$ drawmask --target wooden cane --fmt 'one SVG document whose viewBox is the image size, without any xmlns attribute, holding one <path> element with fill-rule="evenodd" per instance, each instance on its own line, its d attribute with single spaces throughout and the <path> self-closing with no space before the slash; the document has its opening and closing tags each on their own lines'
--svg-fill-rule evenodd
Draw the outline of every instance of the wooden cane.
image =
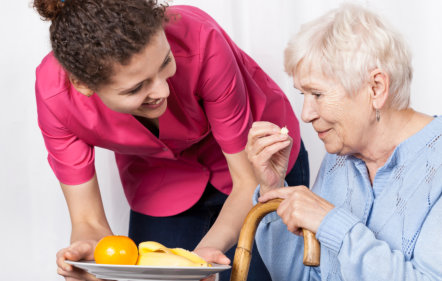
<svg viewBox="0 0 442 281">
<path fill-rule="evenodd" d="M 234 257 L 232 271 L 230 281 L 246 281 L 247 279 L 252 253 L 253 243 L 257 227 L 259 223 L 265 215 L 276 210 L 283 199 L 274 199 L 264 203 L 258 203 L 251 209 L 246 218 L 242 227 Z M 316 239 L 314 234 L 310 231 L 303 229 L 304 245 L 304 249 L 303 264 L 309 266 L 319 266 L 320 254 L 320 247 L 319 243 Z"/>
</svg>

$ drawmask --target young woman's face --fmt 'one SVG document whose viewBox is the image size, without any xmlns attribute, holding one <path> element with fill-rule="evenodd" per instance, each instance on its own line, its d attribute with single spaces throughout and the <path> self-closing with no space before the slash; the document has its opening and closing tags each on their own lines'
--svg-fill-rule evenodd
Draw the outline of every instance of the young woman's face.
<svg viewBox="0 0 442 281">
<path fill-rule="evenodd" d="M 301 67 L 300 71 L 293 76 L 295 87 L 304 94 L 304 103 L 301 117 L 304 122 L 311 123 L 313 127 L 324 144 L 327 152 L 340 155 L 351 154 L 356 154 L 363 150 L 367 143 L 370 133 L 370 118 L 372 110 L 369 96 L 362 90 L 354 95 L 350 96 L 339 83 L 327 77 L 323 76 L 320 70 Z"/>
<path fill-rule="evenodd" d="M 165 111 L 167 107 L 167 98 L 169 95 L 169 88 L 166 80 L 176 73 L 176 63 L 163 29 L 154 36 L 144 50 L 133 56 L 127 65 L 116 65 L 114 68 L 114 74 L 111 78 L 111 82 L 98 90 L 97 93 L 104 104 L 114 111 L 131 114 L 137 116 L 153 119 L 160 117 Z"/>
</svg>

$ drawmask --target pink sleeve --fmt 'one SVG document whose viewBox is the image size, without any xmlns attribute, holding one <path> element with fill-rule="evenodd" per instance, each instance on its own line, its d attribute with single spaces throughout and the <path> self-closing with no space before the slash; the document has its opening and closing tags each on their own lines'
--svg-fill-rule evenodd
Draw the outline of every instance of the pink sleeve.
<svg viewBox="0 0 442 281">
<path fill-rule="evenodd" d="M 206 32 L 203 25 L 201 32 L 201 72 L 199 83 L 199 94 L 203 100 L 203 105 L 208 119 L 211 125 L 213 135 L 225 153 L 237 153 L 244 149 L 247 142 L 247 135 L 253 121 L 252 114 L 250 109 L 248 97 L 241 72 L 237 64 L 236 59 L 230 46 L 219 30 L 213 28 Z"/>
<path fill-rule="evenodd" d="M 39 91 L 38 83 L 36 83 L 37 106 L 38 116 L 38 123 L 41 130 L 48 153 L 48 160 L 51 167 L 59 181 L 64 184 L 71 185 L 76 185 L 86 182 L 92 178 L 95 174 L 94 161 L 94 148 L 83 141 L 76 136 L 62 124 L 58 118 L 52 112 L 48 105 L 49 101 L 42 98 Z M 63 108 L 54 106 L 55 109 L 63 110 Z"/>
</svg>

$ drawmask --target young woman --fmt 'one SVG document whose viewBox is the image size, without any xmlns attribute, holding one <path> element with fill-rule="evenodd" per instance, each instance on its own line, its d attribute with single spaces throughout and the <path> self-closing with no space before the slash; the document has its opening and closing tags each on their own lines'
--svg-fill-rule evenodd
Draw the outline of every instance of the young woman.
<svg viewBox="0 0 442 281">
<path fill-rule="evenodd" d="M 45 57 L 36 72 L 36 93 L 39 123 L 48 152 L 48 160 L 60 183 L 68 205 L 72 223 L 71 245 L 57 253 L 58 272 L 69 280 L 93 280 L 91 276 L 66 264 L 65 260 L 91 259 L 95 243 L 103 236 L 112 234 L 104 213 L 94 166 L 94 147 L 98 146 L 114 151 L 123 187 L 131 209 L 129 235 L 136 243 L 149 240 L 158 241 L 170 247 L 193 249 L 209 261 L 221 263 L 230 262 L 223 254 L 234 246 L 244 219 L 252 204 L 251 197 L 257 183 L 244 150 L 249 129 L 253 121 L 265 120 L 283 126 L 287 125 L 294 144 L 288 167 L 288 181 L 292 184 L 308 184 L 308 160 L 299 135 L 299 124 L 285 95 L 251 58 L 241 51 L 215 21 L 199 9 L 186 6 L 163 7 L 154 1 L 138 0 L 35 0 L 34 5 L 42 17 L 51 21 L 50 36 L 53 51 Z M 254 255 L 250 280 L 270 280 L 258 255 Z M 232 257 L 232 250 L 226 255 Z"/>
</svg>

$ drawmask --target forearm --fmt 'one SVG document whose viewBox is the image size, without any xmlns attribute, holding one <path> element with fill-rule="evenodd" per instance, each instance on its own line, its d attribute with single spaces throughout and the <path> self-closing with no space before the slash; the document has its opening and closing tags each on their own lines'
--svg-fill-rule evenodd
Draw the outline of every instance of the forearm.
<svg viewBox="0 0 442 281">
<path fill-rule="evenodd" d="M 401 251 L 392 251 L 390 247 L 386 242 L 376 239 L 370 230 L 360 223 L 356 225 L 344 240 L 341 252 L 338 256 L 341 266 L 341 270 L 343 277 L 351 280 L 356 277 L 360 280 L 369 281 L 384 281 L 429 280 L 441 280 L 440 278 L 436 279 L 432 279 L 429 274 L 422 272 L 414 266 L 411 261 L 406 261 Z"/>
<path fill-rule="evenodd" d="M 392 250 L 389 244 L 382 240 L 377 239 L 371 230 L 361 222 L 352 223 L 351 213 L 345 210 L 337 208 L 320 228 L 317 234 L 318 239 L 323 246 L 336 253 L 341 267 L 340 271 L 344 279 L 353 280 L 377 281 L 387 280 L 391 281 L 398 280 L 441 280 L 440 273 L 436 272 L 438 266 L 428 266 L 435 261 L 441 260 L 442 256 L 439 251 L 434 251 L 434 256 L 430 257 L 431 253 L 427 253 L 426 267 L 417 267 L 415 263 L 406 259 L 402 251 L 396 250 Z M 325 228 L 331 229 L 335 227 L 335 230 L 326 230 Z"/>
<path fill-rule="evenodd" d="M 77 185 L 67 185 L 60 183 L 68 206 L 72 226 L 71 241 L 70 243 L 81 240 L 98 240 L 107 235 L 111 235 L 112 232 L 108 223 L 105 215 L 97 180 L 96 175 L 92 179 L 85 183 Z"/>
<path fill-rule="evenodd" d="M 209 231 L 197 246 L 197 248 L 208 247 L 214 247 L 224 252 L 230 249 L 237 242 L 241 228 L 246 217 L 252 206 L 252 192 L 246 191 L 254 189 L 243 186 L 244 190 L 233 191 L 226 200 L 217 219 Z"/>
<path fill-rule="evenodd" d="M 114 235 L 113 234 L 108 224 L 91 224 L 88 222 L 79 222 L 77 223 L 72 225 L 72 230 L 70 239 L 71 243 L 78 241 L 85 240 L 93 240 L 97 241 L 101 239 L 102 237 L 110 235 Z"/>
<path fill-rule="evenodd" d="M 250 163 L 244 150 L 234 154 L 224 153 L 228 164 L 230 174 L 232 178 L 232 191 L 225 202 L 217 219 L 209 231 L 196 247 L 198 248 L 213 247 L 225 252 L 231 248 L 238 240 L 239 234 L 245 218 L 252 207 L 252 196 L 257 184 L 257 182 Z"/>
</svg>

